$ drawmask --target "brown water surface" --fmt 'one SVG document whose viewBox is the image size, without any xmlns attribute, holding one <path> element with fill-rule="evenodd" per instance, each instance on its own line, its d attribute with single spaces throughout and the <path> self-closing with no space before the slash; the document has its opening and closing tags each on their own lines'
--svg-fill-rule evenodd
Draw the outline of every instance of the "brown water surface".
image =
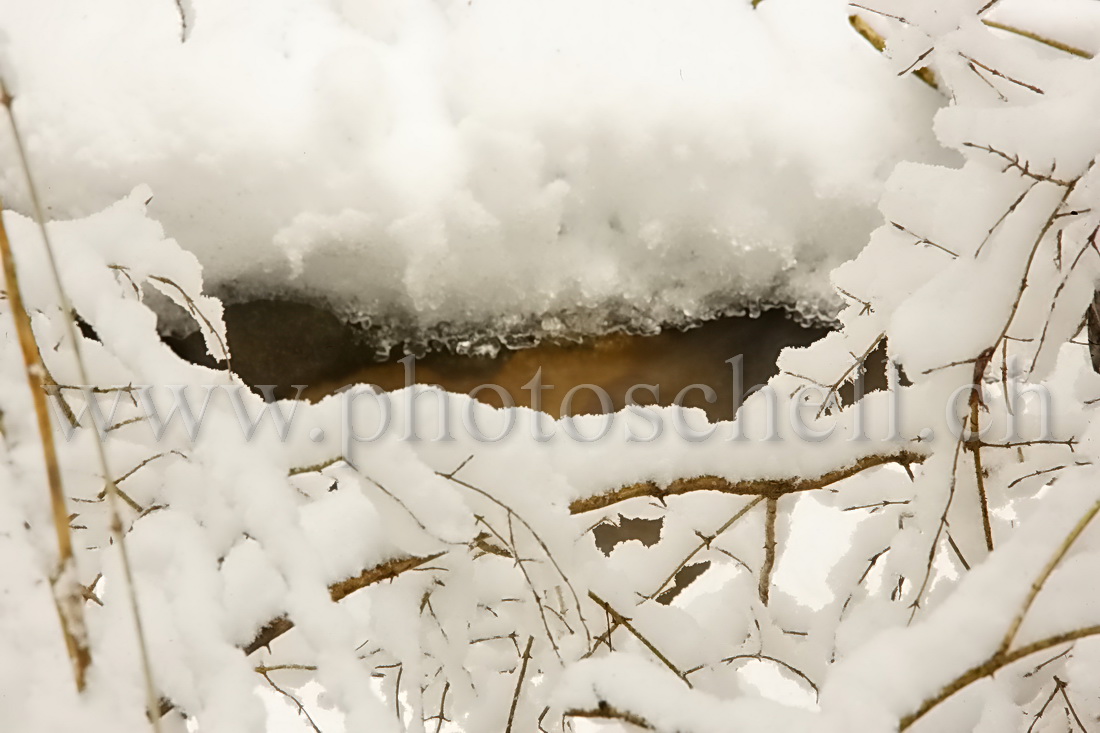
<svg viewBox="0 0 1100 733">
<path fill-rule="evenodd" d="M 579 343 L 547 343 L 517 351 L 502 350 L 496 357 L 475 357 L 436 352 L 415 360 L 415 383 L 437 384 L 450 391 L 468 393 L 485 384 L 499 385 L 516 404 L 531 407 L 534 393 L 531 381 L 541 368 L 541 409 L 558 418 L 568 408 L 573 415 L 622 409 L 634 385 L 653 385 L 657 398 L 647 388 L 634 389 L 635 403 L 669 405 L 687 388 L 679 404 L 703 408 L 711 420 L 732 419 L 738 395 L 731 358 L 743 355 L 742 384 L 745 389 L 764 382 L 776 373 L 776 360 L 783 347 L 808 345 L 828 332 L 824 327 L 804 328 L 777 309 L 756 317 L 729 317 L 713 320 L 686 331 L 669 330 L 653 336 L 610 334 Z M 248 385 L 277 385 L 276 396 L 289 398 L 296 393 L 292 385 L 307 385 L 302 396 L 315 401 L 349 384 L 368 383 L 389 391 L 405 386 L 408 363 L 399 362 L 406 354 L 396 349 L 389 361 L 378 363 L 370 346 L 362 342 L 355 331 L 330 313 L 316 307 L 287 301 L 265 300 L 226 306 L 225 316 L 234 369 Z M 201 340 L 195 335 L 171 344 L 181 355 L 202 362 Z M 476 398 L 500 407 L 502 399 L 493 389 L 481 389 Z M 713 390 L 714 402 L 707 402 L 703 390 L 691 385 L 705 385 Z M 594 386 L 603 390 L 609 399 L 602 403 Z"/>
</svg>

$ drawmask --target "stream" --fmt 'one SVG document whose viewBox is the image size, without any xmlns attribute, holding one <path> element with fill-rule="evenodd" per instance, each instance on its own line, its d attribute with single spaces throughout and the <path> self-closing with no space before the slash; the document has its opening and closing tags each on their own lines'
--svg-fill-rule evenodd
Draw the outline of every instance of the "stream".
<svg viewBox="0 0 1100 733">
<path fill-rule="evenodd" d="M 733 316 L 712 320 L 687 330 L 667 330 L 656 335 L 607 334 L 577 343 L 547 341 L 523 350 L 502 350 L 495 356 L 463 356 L 440 350 L 411 361 L 401 349 L 394 349 L 389 360 L 378 362 L 372 347 L 354 329 L 323 308 L 290 301 L 256 300 L 226 306 L 225 316 L 234 369 L 248 385 L 276 385 L 276 397 L 293 397 L 297 391 L 291 385 L 307 385 L 301 396 L 314 402 L 352 383 L 372 384 L 388 392 L 405 386 L 407 368 L 414 367 L 415 383 L 436 384 L 451 392 L 468 393 L 483 384 L 499 385 L 517 405 L 532 407 L 532 378 L 541 373 L 541 409 L 557 418 L 566 413 L 587 414 L 623 409 L 632 386 L 644 384 L 633 391 L 635 403 L 669 405 L 690 385 L 705 385 L 714 391 L 710 396 L 697 386 L 682 394 L 680 404 L 704 409 L 711 421 L 732 419 L 739 396 L 731 358 L 742 355 L 742 388 L 764 383 L 777 372 L 776 361 L 783 347 L 808 345 L 828 332 L 827 327 L 802 327 L 781 310 L 767 310 L 757 317 Z M 193 361 L 210 363 L 197 333 L 183 339 L 167 339 L 177 352 Z M 475 397 L 483 402 L 501 407 L 503 398 L 493 389 L 482 389 Z"/>
</svg>

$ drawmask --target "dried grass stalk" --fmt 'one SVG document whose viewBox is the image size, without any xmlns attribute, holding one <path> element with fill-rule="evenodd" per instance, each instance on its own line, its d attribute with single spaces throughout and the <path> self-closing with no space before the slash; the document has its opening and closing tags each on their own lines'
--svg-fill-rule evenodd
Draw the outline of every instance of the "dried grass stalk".
<svg viewBox="0 0 1100 733">
<path fill-rule="evenodd" d="M 24 360 L 26 375 L 34 406 L 43 453 L 54 526 L 59 547 L 58 562 L 50 577 L 51 585 L 68 653 L 73 666 L 75 682 L 78 690 L 84 690 L 86 670 L 91 663 L 91 654 L 86 638 L 83 610 L 83 593 L 77 577 L 69 519 L 46 398 L 46 372 L 22 297 L 11 248 L 2 217 L 0 215 L 0 250 L 7 296 Z"/>
</svg>

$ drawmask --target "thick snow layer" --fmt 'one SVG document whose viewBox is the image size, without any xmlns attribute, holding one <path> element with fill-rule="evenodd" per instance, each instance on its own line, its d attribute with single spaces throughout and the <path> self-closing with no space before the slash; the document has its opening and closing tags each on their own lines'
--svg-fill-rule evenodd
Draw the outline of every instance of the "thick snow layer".
<svg viewBox="0 0 1100 733">
<path fill-rule="evenodd" d="M 888 172 L 899 160 L 935 158 L 930 119 L 944 99 L 915 80 L 897 81 L 890 65 L 850 28 L 842 0 L 771 0 L 754 12 L 747 1 L 529 0 L 322 2 L 318 0 L 195 0 L 187 8 L 186 42 L 176 2 L 104 0 L 93 13 L 77 11 L 64 0 L 0 0 L 3 61 L 49 210 L 57 217 L 90 215 L 145 183 L 154 193 L 149 213 L 204 265 L 207 284 L 215 293 L 243 295 L 280 291 L 327 300 L 358 321 L 384 321 L 403 331 L 467 335 L 473 325 L 494 326 L 496 334 L 655 328 L 768 302 L 798 305 L 807 315 L 832 315 L 839 304 L 827 281 L 828 270 L 859 252 L 879 218 L 875 206 Z M 0 132 L 0 198 L 25 212 L 28 203 L 7 130 Z"/>
<path fill-rule="evenodd" d="M 143 184 L 87 217 L 48 224 L 56 258 L 45 258 L 38 226 L 14 211 L 3 215 L 42 364 L 35 372 L 52 380 L 62 502 L 46 496 L 42 447 L 12 317 L 21 315 L 15 279 L 0 298 L 0 730 L 123 732 L 148 730 L 146 687 L 154 708 L 171 705 L 161 730 L 205 733 L 273 731 L 273 696 L 300 718 L 332 709 L 324 730 L 497 733 L 565 728 L 567 722 L 616 717 L 665 733 L 1065 730 L 1099 718 L 1100 614 L 1093 578 L 1100 563 L 1100 380 L 1080 323 L 1100 281 L 1100 63 L 980 22 L 982 0 L 883 0 L 888 68 L 924 62 L 951 102 L 934 123 L 938 139 L 961 155 L 955 166 L 899 164 L 885 186 L 882 223 L 856 258 L 831 274 L 850 302 L 839 329 L 809 347 L 784 351 L 770 391 L 752 395 L 732 423 L 707 424 L 700 410 L 632 408 L 613 415 L 558 420 L 524 409 L 501 410 L 424 386 L 389 394 L 357 390 L 312 403 L 264 403 L 237 376 L 183 361 L 160 341 L 153 291 L 186 306 L 214 356 L 225 355 L 221 300 L 206 294 L 200 260 L 146 209 L 152 190 Z M 172 7 L 135 6 L 122 29 L 149 26 L 140 40 L 95 30 L 126 7 L 106 4 L 85 31 L 49 36 L 74 79 L 96 79 L 111 111 L 73 104 L 72 128 L 125 117 L 132 138 L 101 136 L 72 157 L 70 180 L 45 163 L 48 203 L 90 181 L 91 159 L 106 172 L 156 166 L 95 157 L 105 150 L 139 149 L 141 124 L 164 134 L 166 161 L 176 147 L 148 108 L 115 94 L 140 74 L 163 74 Z M 504 46 L 496 69 L 450 68 L 447 104 L 378 83 L 392 122 L 374 120 L 393 153 L 410 161 L 407 170 L 375 157 L 395 211 L 448 200 L 448 187 L 472 169 L 440 164 L 437 188 L 418 187 L 432 163 L 463 149 L 440 131 L 473 93 L 454 79 L 505 79 L 542 46 Z M 487 17 L 525 28 L 525 6 L 394 6 L 393 14 L 358 17 L 375 33 L 371 42 L 407 54 L 378 72 L 432 75 L 430 57 L 475 60 L 493 56 Z M 329 38 L 319 10 L 181 4 L 194 43 L 240 11 L 241 44 L 219 52 L 252 65 L 257 101 L 295 90 L 312 66 L 292 53 L 284 64 L 247 38 Z M 759 95 L 769 110 L 803 102 L 833 56 L 811 41 L 780 55 L 797 28 L 826 28 L 839 7 L 768 0 L 757 15 L 723 10 L 767 31 L 745 52 L 759 62 L 738 83 L 774 77 L 784 84 Z M 847 148 L 824 145 L 836 95 L 800 130 L 817 152 L 793 159 L 807 191 L 859 189 Z M 242 162 L 262 149 L 260 134 L 179 142 L 178 180 L 164 174 L 158 183 L 182 185 L 194 166 L 235 164 L 223 180 L 275 185 Z M 427 271 L 457 252 L 485 253 L 455 238 L 451 220 L 407 216 L 391 229 L 417 245 L 383 248 Z M 508 289 L 492 291 L 492 267 L 478 280 L 462 269 L 437 283 L 394 277 L 392 291 L 437 303 L 417 317 L 436 317 L 462 285 L 505 306 Z M 883 340 L 905 376 L 844 406 L 826 404 Z M 11 62 L 37 157 L 57 152 L 51 147 L 50 98 L 35 89 L 34 63 Z M 289 209 L 299 258 L 271 265 L 272 282 L 299 267 L 307 283 L 319 250 L 309 242 L 322 213 Z M 657 105 L 615 121 L 616 132 L 591 150 L 647 150 L 641 131 L 675 114 Z M 574 73 L 590 133 L 621 104 L 593 67 Z M 659 541 L 616 546 L 607 556 L 594 537 L 602 524 L 661 520 Z M 777 149 L 801 117 L 760 117 L 739 161 Z M 77 695 L 57 620 L 64 619 L 92 655 L 85 690 Z M 559 276 L 544 247 L 527 254 L 543 270 L 511 312 L 521 319 Z M 517 82 L 508 109 L 532 109 L 554 91 L 559 64 L 548 64 L 536 95 Z M 656 276 L 604 258 L 597 239 L 588 259 L 629 287 Z M 540 16 L 569 57 L 597 24 L 565 30 Z M 652 188 L 621 170 L 599 191 L 622 197 Z M 498 165 L 521 196 L 529 170 L 506 155 L 478 165 Z M 191 406 L 163 430 L 173 395 L 189 384 Z M 705 573 L 666 606 L 679 567 Z M 248 195 L 210 199 L 247 217 L 259 209 Z M 676 39 L 680 17 L 639 4 L 638 17 L 662 19 Z M 647 56 L 630 57 L 622 78 L 656 73 Z M 261 271 L 276 250 L 244 247 L 236 267 L 250 257 Z M 761 71 L 813 56 L 790 80 Z M 107 50 L 147 42 L 147 56 L 116 59 Z M 461 20 L 482 17 L 481 34 L 462 46 Z M 75 563 L 58 565 L 58 538 L 72 537 Z M 54 57 L 13 41 L 11 59 Z M 691 272 L 689 247 L 661 277 Z M 363 208 L 338 223 L 352 232 L 370 217 Z M 798 230 L 807 208 L 773 219 Z M 705 183 L 718 156 L 692 162 Z M 78 390 L 72 383 L 84 371 L 100 392 Z M 225 289 L 233 260 L 211 268 Z M 64 328 L 68 305 L 88 328 Z M 690 286 L 649 304 L 656 314 Z M 42 6 L 12 14 L 15 30 Z M 155 383 L 158 414 L 139 385 Z M 297 97 L 280 98 L 289 125 Z M 169 84 L 143 94 L 175 99 Z M 727 260 L 704 252 L 720 275 Z M 781 274 L 801 288 L 796 265 Z"/>
</svg>

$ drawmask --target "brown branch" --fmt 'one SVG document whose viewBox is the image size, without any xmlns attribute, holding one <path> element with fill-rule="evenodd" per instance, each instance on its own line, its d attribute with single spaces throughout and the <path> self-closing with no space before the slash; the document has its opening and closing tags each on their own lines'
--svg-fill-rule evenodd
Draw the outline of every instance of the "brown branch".
<svg viewBox="0 0 1100 733">
<path fill-rule="evenodd" d="M 439 714 L 435 718 L 437 722 L 435 730 L 435 733 L 440 733 L 444 721 L 450 722 L 445 715 L 445 710 L 446 698 L 449 690 L 450 684 L 449 682 L 445 682 L 443 690 L 441 694 Z M 427 719 L 431 720 L 432 718 Z"/>
<path fill-rule="evenodd" d="M 925 455 L 904 449 L 898 449 L 895 453 L 874 454 L 861 458 L 852 464 L 812 477 L 793 477 L 777 479 L 763 478 L 732 481 L 718 476 L 708 475 L 674 480 L 663 488 L 653 481 L 631 484 L 609 492 L 574 500 L 569 506 L 571 514 L 577 514 L 604 509 L 629 499 L 647 497 L 663 499 L 669 496 L 681 495 L 697 491 L 713 491 L 735 495 L 775 498 L 789 494 L 820 489 L 874 467 L 892 463 L 901 465 L 920 464 L 926 459 Z"/>
<path fill-rule="evenodd" d="M 1088 733 L 1087 729 L 1084 724 L 1074 705 L 1069 698 L 1067 690 L 1069 684 L 1062 680 L 1055 674 L 1053 678 L 1059 689 L 1069 711 L 1072 715 L 1076 723 L 1083 733 Z"/>
<path fill-rule="evenodd" d="M 329 467 L 345 461 L 344 456 L 339 456 L 316 464 L 299 467 L 292 467 L 288 472 L 289 477 L 314 472 L 320 472 Z"/>
<path fill-rule="evenodd" d="M 942 538 L 948 525 L 947 518 L 953 503 L 957 482 L 957 475 L 959 458 L 965 443 L 965 439 L 961 436 L 956 443 L 951 474 L 949 480 L 947 500 L 937 526 L 936 531 L 930 544 L 927 563 L 922 582 L 910 607 L 911 611 L 908 623 L 912 622 L 920 605 L 921 599 L 930 582 L 935 558 Z M 899 579 L 898 592 L 901 588 L 901 579 Z"/>
<path fill-rule="evenodd" d="M 849 21 L 852 27 L 879 52 L 885 52 L 886 40 L 857 14 L 849 15 Z M 938 85 L 933 72 L 929 67 L 923 67 L 913 72 L 916 77 L 933 89 L 938 89 Z M 905 19 L 884 13 L 878 13 L 896 19 L 904 23 Z M 874 12 L 880 12 L 851 3 L 850 5 Z M 916 63 L 924 59 L 925 53 Z"/>
<path fill-rule="evenodd" d="M 1072 55 L 1087 59 L 1093 58 L 1093 55 L 1081 49 L 1056 40 L 1047 38 L 1028 30 L 986 19 L 982 19 L 982 23 L 988 27 L 1015 34 L 1040 43 Z"/>
<path fill-rule="evenodd" d="M 650 730 L 655 730 L 654 726 L 646 720 L 635 714 L 619 710 L 601 701 L 596 709 L 571 709 L 564 712 L 562 717 L 571 717 L 592 719 L 615 720 L 626 722 L 639 727 Z"/>
<path fill-rule="evenodd" d="M 682 560 L 653 593 L 646 596 L 647 600 L 657 597 L 671 584 L 682 569 L 700 552 L 709 547 L 713 540 L 725 532 L 753 508 L 765 499 L 761 496 L 754 499 L 742 507 L 728 520 L 712 534 L 702 538 L 702 542 L 688 555 Z"/>
<path fill-rule="evenodd" d="M 489 492 L 465 481 L 456 477 L 457 473 L 468 464 L 472 456 L 466 459 L 455 469 L 448 473 L 437 472 L 438 476 L 442 477 L 462 487 L 479 494 L 505 511 L 509 517 L 513 517 L 523 525 L 540 547 L 571 594 L 581 626 L 584 630 L 587 643 L 591 643 L 592 637 L 586 621 L 578 595 L 571 581 L 561 567 L 546 543 L 527 520 L 516 512 L 509 506 Z"/>
<path fill-rule="evenodd" d="M 987 65 L 970 56 L 960 52 L 959 56 L 966 60 L 971 64 L 979 67 L 996 76 L 1016 85 L 1020 86 L 1040 95 L 1044 95 L 1046 93 L 1039 87 L 1007 75 L 995 68 Z"/>
<path fill-rule="evenodd" d="M 1050 704 L 1055 698 L 1061 688 L 1061 681 L 1055 677 L 1056 681 L 1054 689 L 1051 692 L 1049 696 L 1033 719 L 1026 732 L 1027 733 L 1032 733 L 1033 730 L 1045 713 Z"/>
<path fill-rule="evenodd" d="M 1003 654 L 1010 648 L 1028 612 L 1048 579 L 1091 521 L 1095 518 L 1100 509 L 1100 502 L 1097 502 L 1081 517 L 1059 546 L 1032 584 L 1027 597 L 1020 611 L 1014 618 L 1001 644 L 999 651 Z"/>
<path fill-rule="evenodd" d="M 163 276 L 152 275 L 148 278 L 174 288 L 181 296 L 187 305 L 189 313 L 200 326 L 204 325 L 217 342 L 220 349 L 228 370 L 232 373 L 232 362 L 229 348 L 210 320 L 198 307 L 194 300 L 184 289 L 171 279 Z"/>
<path fill-rule="evenodd" d="M 515 714 L 517 708 L 521 690 L 524 679 L 531 656 L 530 652 L 533 644 L 533 635 L 528 640 L 525 650 L 522 656 L 522 662 L 518 676 L 515 690 L 511 704 L 506 726 L 505 733 L 511 733 Z"/>
<path fill-rule="evenodd" d="M 181 43 L 185 43 L 187 41 L 190 31 L 190 25 L 187 12 L 182 0 L 175 0 L 175 4 L 180 18 L 180 37 Z"/>
<path fill-rule="evenodd" d="M 1053 173 L 1047 174 L 1039 173 L 1032 170 L 1028 161 L 1021 161 L 1018 155 L 1010 155 L 989 145 L 983 145 L 966 141 L 961 145 L 971 148 L 978 149 L 1001 158 L 1005 161 L 1006 165 L 1002 172 L 1011 169 L 1015 169 L 1023 176 L 1037 182 L 1050 182 L 1063 187 L 1072 185 L 1073 181 L 1056 178 Z"/>
<path fill-rule="evenodd" d="M 629 631 L 660 661 L 689 687 L 693 687 L 685 674 L 675 665 L 654 645 L 631 624 L 629 619 L 625 617 L 617 611 L 608 603 L 591 591 L 589 591 L 590 598 L 594 601 L 617 622 Z"/>
<path fill-rule="evenodd" d="M 981 513 L 983 529 L 987 550 L 991 553 L 994 549 L 994 545 L 987 494 L 981 460 L 981 445 L 980 438 L 966 444 L 972 454 L 975 471 L 975 477 Z M 973 381 L 970 392 L 970 425 L 971 435 L 980 436 L 980 414 L 982 406 L 982 378 L 994 353 L 994 349 L 986 349 L 975 364 Z"/>
<path fill-rule="evenodd" d="M 995 232 L 1000 226 L 1018 207 L 1033 189 L 1035 184 L 1032 183 L 1025 189 L 988 229 L 984 238 L 975 251 L 975 258 L 979 255 L 984 247 L 990 240 Z"/>
<path fill-rule="evenodd" d="M 838 286 L 834 286 L 838 292 L 861 305 L 860 315 L 867 315 L 875 312 L 871 303 L 856 296 L 844 289 Z"/>
<path fill-rule="evenodd" d="M 1097 226 L 1087 238 L 1056 289 L 1052 297 L 1050 310 L 1045 320 L 1036 351 L 1033 357 L 1029 372 L 1033 372 L 1043 351 L 1049 329 L 1054 319 L 1054 315 L 1060 296 L 1083 257 L 1085 253 L 1091 250 L 1100 255 L 1100 251 L 1097 247 L 1097 237 L 1100 232 L 1100 226 Z M 1063 229 L 1058 231 L 1058 241 L 1061 246 Z M 1087 344 L 1091 349 L 1092 343 Z"/>
<path fill-rule="evenodd" d="M 928 245 L 936 248 L 950 255 L 955 258 L 958 258 L 958 253 L 913 232 L 897 222 L 891 221 L 891 225 L 897 229 L 913 237 L 918 241 L 913 242 L 915 246 L 924 245 Z"/>
<path fill-rule="evenodd" d="M 513 553 L 506 549 L 487 541 L 491 537 L 487 532 L 482 532 L 472 541 L 471 545 L 486 554 L 490 554 L 507 559 L 514 559 Z"/>
<path fill-rule="evenodd" d="M 903 717 L 899 724 L 899 731 L 906 730 L 933 709 L 958 692 L 977 681 L 995 674 L 1003 668 L 1026 657 L 1069 642 L 1088 637 L 1100 635 L 1100 624 L 1078 629 L 1042 639 L 1008 653 L 999 652 L 984 662 L 971 668 L 945 686 L 934 696 L 925 700 L 914 713 Z"/>
<path fill-rule="evenodd" d="M 778 498 L 768 498 L 766 505 L 766 516 L 764 526 L 765 530 L 764 549 L 765 555 L 759 578 L 759 595 L 762 603 L 766 606 L 769 600 L 771 577 L 776 557 L 776 527 Z"/>
<path fill-rule="evenodd" d="M 412 556 L 395 559 L 365 570 L 356 576 L 350 577 L 329 586 L 330 595 L 333 601 L 337 602 L 358 590 L 373 584 L 392 579 L 403 573 L 417 568 L 446 554 L 439 552 L 426 556 Z M 289 631 L 295 626 L 287 616 L 280 616 L 264 625 L 251 642 L 241 648 L 247 656 L 261 648 L 269 646 L 272 641 Z"/>
<path fill-rule="evenodd" d="M 1032 245 L 1024 267 L 1023 275 L 1008 317 L 998 337 L 991 348 L 995 350 L 1006 337 L 1017 315 L 1024 292 L 1028 285 L 1028 277 L 1031 272 L 1031 268 L 1040 247 L 1050 229 L 1054 224 L 1060 211 L 1066 204 L 1079 185 L 1088 175 L 1095 164 L 1095 160 L 1090 160 L 1084 171 L 1064 187 L 1063 194 L 1046 219 Z"/>
<path fill-rule="evenodd" d="M 1019 477 L 1008 484 L 1006 488 L 1010 489 L 1026 479 L 1033 478 L 1050 473 L 1062 470 L 1071 467 L 1078 467 L 1086 465 L 1091 465 L 1091 463 L 1086 461 L 1078 461 L 1071 464 L 1067 464 L 1059 465 L 1044 469 L 1038 470 L 1028 474 Z"/>
<path fill-rule="evenodd" d="M 699 535 L 702 541 L 687 555 L 665 579 L 656 590 L 644 598 L 643 603 L 656 599 L 660 600 L 670 585 L 676 580 L 680 573 L 697 554 L 703 550 L 709 548 L 712 542 L 731 527 L 762 501 L 764 497 L 758 496 L 740 509 L 728 520 L 711 535 Z M 588 658 L 595 654 L 601 644 L 606 644 L 611 649 L 611 636 L 620 624 L 617 620 L 613 621 L 609 618 L 608 628 L 598 636 L 582 658 Z"/>
<path fill-rule="evenodd" d="M 299 699 L 289 692 L 281 687 L 271 679 L 269 670 L 273 668 L 257 668 L 258 673 L 265 679 L 271 688 L 291 701 L 293 705 L 297 708 L 297 712 L 304 717 L 312 729 L 317 733 L 323 733 L 306 709 L 304 705 Z"/>
<path fill-rule="evenodd" d="M 505 556 L 513 559 L 515 565 L 520 571 L 536 605 L 548 640 L 556 656 L 562 660 L 559 647 L 550 628 L 546 614 L 546 607 L 533 581 L 524 564 L 524 560 L 520 555 L 515 543 L 513 531 L 511 541 L 506 539 L 483 517 L 475 514 L 475 520 L 483 525 L 499 540 L 502 545 L 506 545 L 511 548 Z M 509 514 L 509 529 L 512 527 Z"/>
<path fill-rule="evenodd" d="M 792 665 L 778 658 L 760 653 L 754 654 L 741 654 L 732 656 L 721 660 L 721 663 L 730 664 L 736 661 L 745 660 L 767 661 L 775 664 L 789 671 L 807 684 L 814 692 L 816 697 L 819 693 L 818 686 L 810 677 L 800 670 Z"/>
<path fill-rule="evenodd" d="M 992 552 L 994 548 L 994 541 L 992 531 L 988 501 L 988 497 L 984 481 L 984 470 L 982 466 L 979 446 L 973 446 L 972 453 L 975 470 L 976 483 L 980 505 L 983 529 L 987 550 Z"/>
<path fill-rule="evenodd" d="M 856 369 L 862 368 L 868 358 L 886 336 L 885 332 L 880 332 L 865 350 L 862 356 L 858 357 L 852 354 L 853 362 L 830 387 L 816 415 L 817 418 L 821 418 L 828 406 L 833 403 L 838 394 L 840 389 L 848 380 Z"/>
</svg>

